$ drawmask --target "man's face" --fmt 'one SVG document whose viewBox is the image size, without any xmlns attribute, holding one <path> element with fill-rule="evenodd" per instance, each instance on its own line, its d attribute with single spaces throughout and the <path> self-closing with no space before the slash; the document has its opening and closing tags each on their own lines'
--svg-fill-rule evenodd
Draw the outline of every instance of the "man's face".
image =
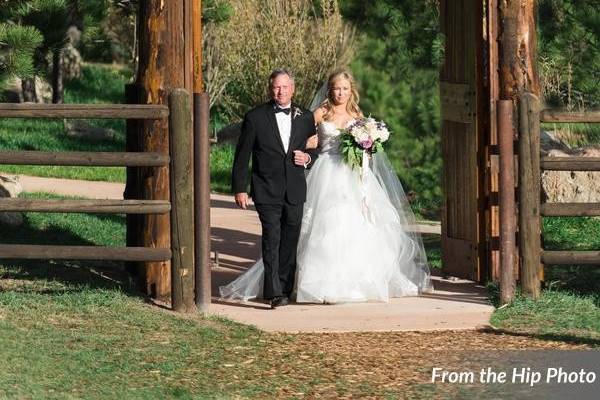
<svg viewBox="0 0 600 400">
<path fill-rule="evenodd" d="M 290 104 L 294 93 L 294 84 L 288 75 L 283 74 L 276 77 L 273 81 L 270 89 L 271 97 L 278 105 L 283 106 Z"/>
</svg>

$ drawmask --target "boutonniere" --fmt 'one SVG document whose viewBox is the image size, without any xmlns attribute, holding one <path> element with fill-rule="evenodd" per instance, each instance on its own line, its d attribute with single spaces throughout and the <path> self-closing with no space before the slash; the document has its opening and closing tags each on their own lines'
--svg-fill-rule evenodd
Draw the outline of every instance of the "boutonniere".
<svg viewBox="0 0 600 400">
<path fill-rule="evenodd" d="M 292 118 L 295 119 L 303 114 L 302 110 L 298 107 L 293 107 L 293 111 Z"/>
</svg>

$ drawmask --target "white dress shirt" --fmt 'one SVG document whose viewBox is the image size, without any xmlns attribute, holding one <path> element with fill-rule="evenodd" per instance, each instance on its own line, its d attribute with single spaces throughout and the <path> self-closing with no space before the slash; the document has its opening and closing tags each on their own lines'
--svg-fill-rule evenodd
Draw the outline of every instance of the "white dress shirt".
<svg viewBox="0 0 600 400">
<path fill-rule="evenodd" d="M 291 128 L 292 118 L 291 111 L 287 116 L 284 112 L 275 113 L 277 123 L 280 136 L 286 153 L 288 152 L 289 144 L 291 133 Z M 291 108 L 291 103 L 286 106 L 278 106 L 281 108 Z"/>
</svg>

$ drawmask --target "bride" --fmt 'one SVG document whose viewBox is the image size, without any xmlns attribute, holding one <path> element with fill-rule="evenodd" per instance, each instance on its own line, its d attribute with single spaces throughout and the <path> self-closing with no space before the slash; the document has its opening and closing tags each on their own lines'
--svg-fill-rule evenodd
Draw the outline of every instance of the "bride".
<svg viewBox="0 0 600 400">
<path fill-rule="evenodd" d="M 327 97 L 314 112 L 321 154 L 307 174 L 307 195 L 298 246 L 295 297 L 297 302 L 324 303 L 387 301 L 392 297 L 413 296 L 432 288 L 423 244 L 418 234 L 413 232 L 415 221 L 401 185 L 384 153 L 375 153 L 365 171 L 354 170 L 344 162 L 340 150 L 341 131 L 363 115 L 358 105 L 359 98 L 352 75 L 345 70 L 330 74 L 327 84 Z M 247 300 L 262 296 L 263 265 L 260 259 L 254 266 L 228 285 L 220 287 L 221 298 Z"/>
</svg>

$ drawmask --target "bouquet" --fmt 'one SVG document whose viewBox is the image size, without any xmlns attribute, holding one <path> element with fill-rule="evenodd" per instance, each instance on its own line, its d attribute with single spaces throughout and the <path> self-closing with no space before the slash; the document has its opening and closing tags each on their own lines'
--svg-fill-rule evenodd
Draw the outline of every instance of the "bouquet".
<svg viewBox="0 0 600 400">
<path fill-rule="evenodd" d="M 387 127 L 383 121 L 377 121 L 370 117 L 359 119 L 342 131 L 341 144 L 341 152 L 346 163 L 353 168 L 359 168 L 364 165 L 365 156 L 368 156 L 384 149 L 382 143 L 388 140 L 390 134 Z"/>
</svg>

